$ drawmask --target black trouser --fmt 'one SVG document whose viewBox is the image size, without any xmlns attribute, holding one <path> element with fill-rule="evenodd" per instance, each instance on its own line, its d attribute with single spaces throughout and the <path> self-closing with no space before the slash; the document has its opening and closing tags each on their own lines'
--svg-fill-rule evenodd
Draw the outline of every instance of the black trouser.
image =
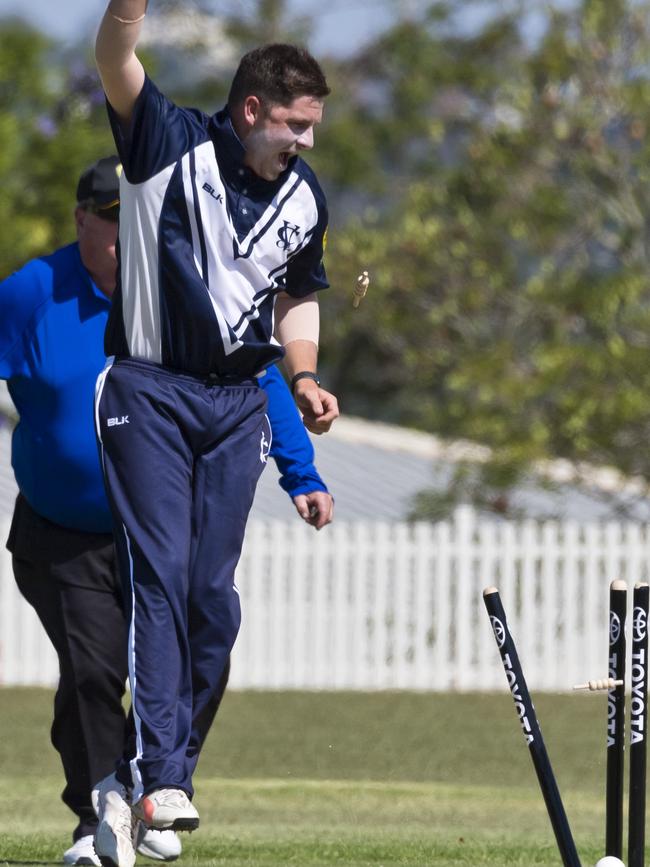
<svg viewBox="0 0 650 867">
<path fill-rule="evenodd" d="M 124 615 L 122 590 L 117 573 L 112 535 L 74 531 L 49 522 L 36 513 L 19 494 L 7 546 L 12 553 L 15 579 L 23 596 L 34 607 L 58 655 L 60 678 L 54 702 L 54 719 L 51 731 L 52 743 L 61 756 L 66 782 L 61 800 L 80 818 L 72 839 L 94 833 L 97 821 L 89 798 L 92 786 L 114 770 L 116 761 L 124 755 L 132 755 L 132 720 L 126 718 L 122 703 L 127 675 L 127 628 Z M 203 743 L 216 713 L 228 679 L 228 664 L 219 683 L 219 690 L 199 722 Z"/>
</svg>

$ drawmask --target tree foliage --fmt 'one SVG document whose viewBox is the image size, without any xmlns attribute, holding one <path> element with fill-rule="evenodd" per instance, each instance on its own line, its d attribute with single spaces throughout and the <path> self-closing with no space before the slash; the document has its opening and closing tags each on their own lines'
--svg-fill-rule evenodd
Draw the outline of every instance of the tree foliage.
<svg viewBox="0 0 650 867">
<path fill-rule="evenodd" d="M 374 43 L 347 60 L 324 59 L 333 90 L 311 161 L 330 198 L 331 216 L 327 265 L 333 289 L 323 296 L 322 362 L 327 383 L 340 395 L 344 412 L 415 426 L 451 438 L 464 437 L 492 447 L 494 459 L 475 473 L 462 468 L 455 481 L 455 492 L 491 499 L 507 510 L 507 490 L 536 462 L 559 456 L 573 463 L 611 464 L 624 473 L 650 480 L 650 374 L 647 362 L 650 333 L 649 247 L 650 203 L 650 2 L 646 0 L 580 0 L 568 11 L 550 11 L 544 36 L 531 43 L 520 28 L 521 3 L 495 3 L 494 13 L 477 33 L 456 27 L 468 4 L 461 1 L 433 2 L 417 20 L 402 20 Z M 44 37 L 24 27 L 8 24 L 0 29 L 0 129 L 3 133 L 0 262 L 3 273 L 71 238 L 75 186 L 80 169 L 112 147 L 97 77 L 82 50 L 72 61 Z M 300 39 L 309 32 L 309 22 L 291 20 L 284 0 L 259 0 L 237 15 L 221 16 L 236 53 L 266 39 Z M 224 102 L 226 77 L 197 79 L 191 50 L 174 62 L 158 54 L 160 71 L 174 69 L 169 95 L 212 111 Z M 350 304 L 357 273 L 366 268 L 373 278 L 368 297 L 356 312 Z M 223 14 L 217 0 L 194 0 L 192 9 Z M 160 14 L 179 8 L 178 0 L 159 0 Z M 419 507 L 437 509 L 435 498 L 423 495 Z"/>
<path fill-rule="evenodd" d="M 0 238 L 0 273 L 4 276 L 34 256 L 50 251 L 74 238 L 73 213 L 77 180 L 81 170 L 101 154 L 113 152 L 114 147 L 106 122 L 102 95 L 96 74 L 81 57 L 68 64 L 49 39 L 24 25 L 10 22 L 0 29 L 0 129 L 3 145 L 0 155 L 0 218 L 3 228 Z"/>
<path fill-rule="evenodd" d="M 347 409 L 490 445 L 495 459 L 473 476 L 475 493 L 492 490 L 503 508 L 503 494 L 534 462 L 554 457 L 615 466 L 623 472 L 650 479 L 650 457 L 645 446 L 650 428 L 650 374 L 647 363 L 650 317 L 648 230 L 650 210 L 647 131 L 650 127 L 650 41 L 648 4 L 588 0 L 572 13 L 554 14 L 545 37 L 533 49 L 522 40 L 511 16 L 495 19 L 477 38 L 441 40 L 433 28 L 396 28 L 361 61 L 365 81 L 381 80 L 385 96 L 382 112 L 372 120 L 370 138 L 378 129 L 392 166 L 384 176 L 394 202 L 333 234 L 329 268 L 335 284 L 351 288 L 355 270 L 368 267 L 374 280 L 360 315 L 350 310 L 348 292 L 338 292 L 323 342 L 331 379 Z M 460 491 L 472 493 L 464 467 Z"/>
</svg>

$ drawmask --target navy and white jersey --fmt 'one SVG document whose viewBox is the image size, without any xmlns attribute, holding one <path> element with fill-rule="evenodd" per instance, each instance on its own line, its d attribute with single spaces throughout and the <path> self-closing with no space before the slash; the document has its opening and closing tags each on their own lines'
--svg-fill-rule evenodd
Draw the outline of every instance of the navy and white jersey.
<svg viewBox="0 0 650 867">
<path fill-rule="evenodd" d="M 294 158 L 276 181 L 264 181 L 243 164 L 245 149 L 234 131 L 227 108 L 213 116 L 172 104 L 147 77 L 128 127 L 122 125 L 109 104 L 109 115 L 123 170 L 120 182 L 120 217 L 118 251 L 118 284 L 106 333 L 105 354 L 138 358 L 197 375 L 251 376 L 283 357 L 283 348 L 272 342 L 274 301 L 281 290 L 298 299 L 328 286 L 322 259 L 327 219 L 326 200 L 312 170 L 299 158 Z"/>
</svg>

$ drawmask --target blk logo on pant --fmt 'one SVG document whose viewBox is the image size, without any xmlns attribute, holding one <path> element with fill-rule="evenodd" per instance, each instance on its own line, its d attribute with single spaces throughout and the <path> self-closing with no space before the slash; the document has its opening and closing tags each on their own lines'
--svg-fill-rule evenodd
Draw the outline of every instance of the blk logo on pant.
<svg viewBox="0 0 650 867">
<path fill-rule="evenodd" d="M 108 427 L 118 426 L 122 425 L 129 424 L 129 415 L 124 415 L 120 417 L 114 417 L 108 418 L 107 423 Z"/>
</svg>

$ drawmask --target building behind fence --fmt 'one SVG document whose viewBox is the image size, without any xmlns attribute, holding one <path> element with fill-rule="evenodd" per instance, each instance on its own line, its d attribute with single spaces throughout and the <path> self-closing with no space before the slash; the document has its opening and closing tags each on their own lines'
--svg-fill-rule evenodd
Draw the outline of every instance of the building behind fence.
<svg viewBox="0 0 650 867">
<path fill-rule="evenodd" d="M 336 523 L 318 534 L 297 520 L 287 523 L 252 520 L 237 575 L 243 614 L 242 628 L 233 653 L 232 687 L 266 689 L 344 689 L 481 690 L 504 689 L 504 676 L 482 602 L 483 587 L 499 586 L 530 688 L 541 690 L 565 690 L 576 682 L 607 675 L 607 610 L 609 582 L 619 577 L 631 584 L 648 579 L 649 529 L 646 525 L 612 522 L 600 524 L 509 522 L 485 519 L 465 506 L 457 510 L 452 521 L 437 523 Z M 57 679 L 57 659 L 31 607 L 21 597 L 12 578 L 10 555 L 4 550 L 0 556 L 0 685 L 54 685 Z M 5 539 L 9 526 L 2 526 L 0 532 Z"/>
</svg>

